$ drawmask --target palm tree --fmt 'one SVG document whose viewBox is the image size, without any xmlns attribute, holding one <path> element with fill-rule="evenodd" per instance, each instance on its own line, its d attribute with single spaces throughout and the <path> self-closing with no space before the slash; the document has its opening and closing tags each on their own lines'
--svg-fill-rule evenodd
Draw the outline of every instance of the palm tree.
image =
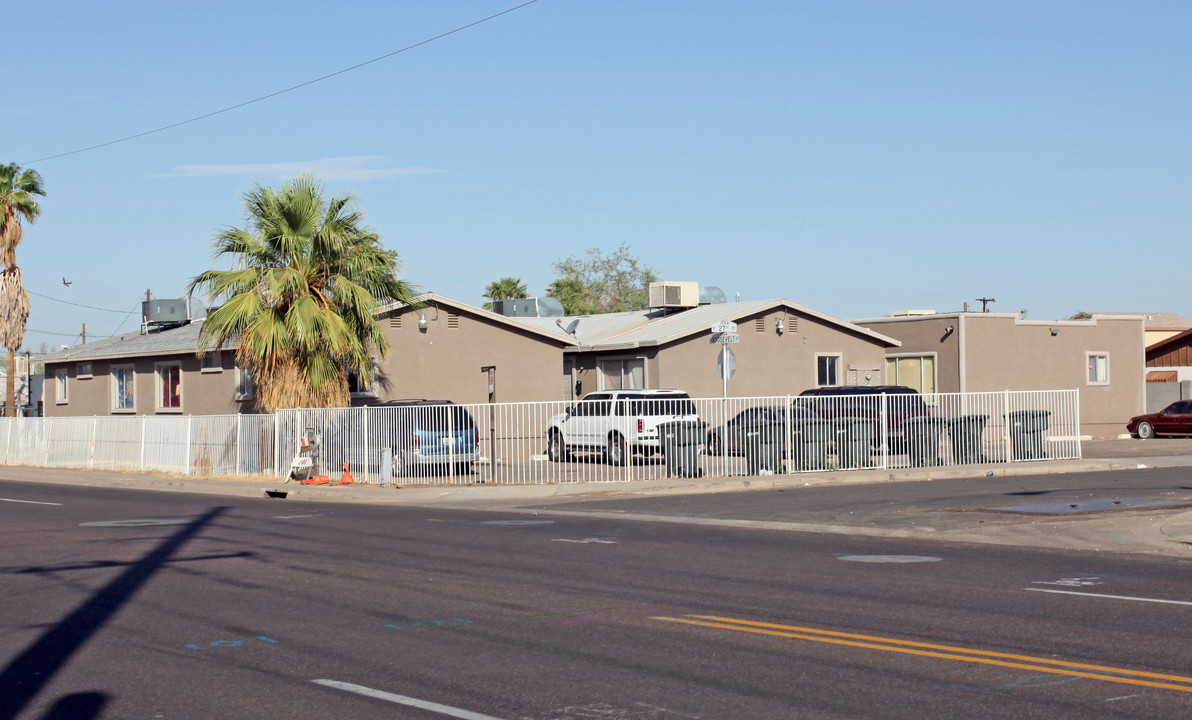
<svg viewBox="0 0 1192 720">
<path fill-rule="evenodd" d="M 22 221 L 33 223 L 41 213 L 36 197 L 45 195 L 40 174 L 33 170 L 21 168 L 15 163 L 0 166 L 0 263 L 4 268 L 0 273 L 0 308 L 4 308 L 0 321 L 0 344 L 7 349 L 6 416 L 15 415 L 15 355 L 22 345 L 30 308 L 30 300 L 23 286 L 21 269 L 16 265 L 15 250 L 22 239 Z"/>
<path fill-rule="evenodd" d="M 229 255 L 237 259 L 237 269 L 207 271 L 194 278 L 187 289 L 205 288 L 210 299 L 225 298 L 225 302 L 207 316 L 202 331 L 202 346 L 210 350 L 235 343 L 239 365 L 251 374 L 257 390 L 257 407 L 266 412 L 288 407 L 341 407 L 350 404 L 347 370 L 354 370 L 363 384 L 371 383 L 376 371 L 371 349 L 386 355 L 390 346 L 373 312 L 383 302 L 410 303 L 415 291 L 408 282 L 396 278 L 399 267 L 398 253 L 381 247 L 378 234 L 365 226 L 352 194 L 325 200 L 322 186 L 309 176 L 301 176 L 276 189 L 258 185 L 244 195 L 249 229 L 227 228 L 215 237 L 215 257 Z"/>
<path fill-rule="evenodd" d="M 520 278 L 503 277 L 489 284 L 483 296 L 493 301 L 516 299 L 523 299 L 527 297 L 527 286 L 521 282 Z M 493 310 L 494 302 L 486 302 L 483 307 L 487 310 Z"/>
</svg>

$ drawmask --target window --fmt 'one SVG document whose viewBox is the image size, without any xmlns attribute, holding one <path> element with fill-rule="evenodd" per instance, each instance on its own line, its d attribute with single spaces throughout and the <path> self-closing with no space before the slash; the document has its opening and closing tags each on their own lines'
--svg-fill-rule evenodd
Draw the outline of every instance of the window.
<svg viewBox="0 0 1192 720">
<path fill-rule="evenodd" d="M 841 355 L 817 355 L 817 387 L 840 386 L 840 373 Z"/>
<path fill-rule="evenodd" d="M 641 389 L 645 388 L 644 371 L 644 359 L 636 358 L 635 359 L 613 360 L 601 360 L 600 365 L 602 384 L 602 389 L 612 390 L 619 389 Z"/>
<path fill-rule="evenodd" d="M 358 372 L 352 369 L 348 369 L 346 373 L 346 379 L 350 395 L 356 396 L 360 395 L 375 396 L 376 394 L 371 386 L 363 383 Z"/>
<path fill-rule="evenodd" d="M 921 393 L 932 394 L 936 392 L 935 364 L 935 355 L 892 357 L 886 359 L 886 376 L 889 384 L 914 388 Z"/>
<path fill-rule="evenodd" d="M 66 369 L 57 369 L 55 372 L 55 396 L 57 404 L 66 404 L 68 400 L 67 395 L 67 382 L 68 374 Z"/>
<path fill-rule="evenodd" d="M 219 351 L 211 351 L 200 355 L 201 365 L 201 372 L 206 373 L 222 372 L 222 353 Z"/>
<path fill-rule="evenodd" d="M 254 398 L 255 392 L 255 385 L 251 371 L 245 368 L 237 367 L 237 400 L 246 400 Z"/>
<path fill-rule="evenodd" d="M 77 370 L 77 377 L 81 379 L 87 379 L 92 377 L 92 363 L 79 363 Z"/>
<path fill-rule="evenodd" d="M 120 411 L 130 411 L 135 408 L 134 383 L 135 376 L 133 366 L 113 366 L 111 370 L 113 403 L 113 410 Z"/>
<path fill-rule="evenodd" d="M 1088 353 L 1087 357 L 1088 375 L 1087 375 L 1089 385 L 1103 385 L 1109 383 L 1109 355 L 1106 353 Z"/>
<path fill-rule="evenodd" d="M 181 370 L 179 362 L 157 364 L 158 409 L 176 410 L 181 408 Z"/>
</svg>

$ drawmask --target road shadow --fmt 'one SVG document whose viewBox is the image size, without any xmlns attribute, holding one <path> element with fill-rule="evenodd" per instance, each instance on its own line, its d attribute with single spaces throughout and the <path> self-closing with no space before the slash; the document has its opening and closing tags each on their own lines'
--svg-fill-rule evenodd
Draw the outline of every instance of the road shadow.
<svg viewBox="0 0 1192 720">
<path fill-rule="evenodd" d="M 83 645 L 89 640 L 169 561 L 171 556 L 224 512 L 228 508 L 220 507 L 211 510 L 188 524 L 128 568 L 71 613 L 48 630 L 0 671 L 0 720 L 13 720 L 41 691 Z M 99 693 L 81 693 L 61 698 L 45 718 L 88 718 L 98 716 L 107 697 Z"/>
</svg>

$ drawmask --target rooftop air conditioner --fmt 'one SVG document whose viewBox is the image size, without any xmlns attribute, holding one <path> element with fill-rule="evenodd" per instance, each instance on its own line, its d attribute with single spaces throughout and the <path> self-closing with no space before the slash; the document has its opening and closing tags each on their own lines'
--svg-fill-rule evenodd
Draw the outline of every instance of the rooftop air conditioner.
<svg viewBox="0 0 1192 720">
<path fill-rule="evenodd" d="M 699 306 L 699 286 L 697 282 L 652 282 L 649 287 L 649 304 L 651 308 L 693 308 Z"/>
</svg>

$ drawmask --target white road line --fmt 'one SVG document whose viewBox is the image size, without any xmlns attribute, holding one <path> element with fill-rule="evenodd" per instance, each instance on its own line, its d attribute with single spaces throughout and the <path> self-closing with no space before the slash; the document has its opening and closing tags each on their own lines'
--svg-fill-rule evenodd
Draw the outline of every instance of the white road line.
<svg viewBox="0 0 1192 720">
<path fill-rule="evenodd" d="M 49 502 L 44 502 L 24 500 L 4 498 L 0 498 L 0 501 L 17 503 L 36 504 L 57 506 L 61 506 L 63 503 Z"/>
<path fill-rule="evenodd" d="M 325 679 L 319 679 L 311 681 L 317 684 L 399 704 L 417 708 L 465 720 L 503 720 L 497 717 L 396 694 L 386 692 L 350 683 Z"/>
<path fill-rule="evenodd" d="M 1180 605 L 1192 606 L 1192 602 L 1188 601 L 1182 601 L 1114 595 L 1081 592 L 1039 588 L 1024 588 L 1024 590 L 1057 594 L 1061 594 L 1112 599 Z"/>
</svg>

